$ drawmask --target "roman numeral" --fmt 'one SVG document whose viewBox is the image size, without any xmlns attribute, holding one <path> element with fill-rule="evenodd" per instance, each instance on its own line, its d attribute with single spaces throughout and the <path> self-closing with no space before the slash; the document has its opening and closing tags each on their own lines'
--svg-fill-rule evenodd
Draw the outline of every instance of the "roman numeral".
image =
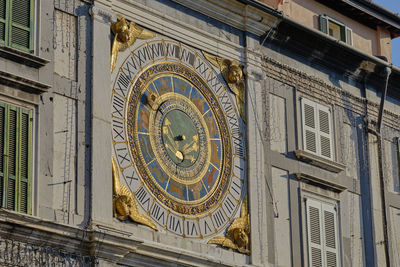
<svg viewBox="0 0 400 267">
<path fill-rule="evenodd" d="M 176 44 L 166 43 L 166 56 L 169 57 L 173 57 L 177 59 L 179 59 L 179 46 L 175 45 Z"/>
<path fill-rule="evenodd" d="M 192 66 L 194 65 L 194 61 L 195 57 L 193 53 L 190 52 L 184 48 L 181 48 L 181 55 L 180 59 L 184 62 L 185 62 L 190 65 Z"/>
<path fill-rule="evenodd" d="M 234 149 L 235 154 L 243 158 L 244 156 L 244 151 L 243 140 L 242 136 L 237 136 L 233 135 L 232 137 L 233 141 Z"/>
<path fill-rule="evenodd" d="M 207 64 L 203 63 L 205 62 L 199 59 L 201 58 L 198 58 L 196 68 L 195 66 L 196 71 L 198 71 L 204 79 L 207 75 L 209 70 L 210 70 Z"/>
<path fill-rule="evenodd" d="M 189 236 L 199 236 L 198 229 L 197 231 L 196 223 L 192 221 L 186 221 L 186 228 L 185 226 L 186 231 L 186 235 Z"/>
<path fill-rule="evenodd" d="M 123 165 L 125 161 L 129 163 L 130 163 L 129 155 L 128 154 L 127 149 L 126 147 L 123 147 L 116 149 L 116 151 L 118 158 L 119 161 L 121 166 Z"/>
<path fill-rule="evenodd" d="M 244 169 L 244 161 L 239 158 L 240 157 L 235 157 L 233 163 L 234 167 L 233 169 L 233 173 L 236 177 L 241 178 L 243 177 Z"/>
<path fill-rule="evenodd" d="M 141 48 L 136 50 L 134 54 L 134 57 L 137 59 L 140 66 L 146 65 L 146 63 L 150 60 L 150 56 L 148 50 L 146 46 L 144 46 Z"/>
<path fill-rule="evenodd" d="M 225 199 L 224 203 L 223 201 L 223 206 L 226 213 L 226 215 L 227 213 L 230 217 L 235 209 L 235 205 L 236 206 L 233 200 L 232 200 L 230 195 L 228 195 Z"/>
<path fill-rule="evenodd" d="M 213 212 L 212 217 L 215 224 L 217 228 L 220 228 L 227 220 L 227 219 L 224 215 L 221 209 L 218 209 L 214 214 Z"/>
<path fill-rule="evenodd" d="M 135 194 L 136 198 L 145 210 L 148 211 L 151 203 L 150 202 L 150 197 L 148 193 L 144 188 L 145 187 L 141 187 Z"/>
<path fill-rule="evenodd" d="M 117 92 L 125 98 L 126 98 L 128 90 L 130 85 L 130 81 L 129 77 L 124 74 L 123 72 L 119 72 L 116 85 L 114 89 Z"/>
<path fill-rule="evenodd" d="M 232 177 L 232 181 L 230 187 L 230 193 L 237 199 L 235 200 L 239 200 L 241 192 L 241 183 L 239 179 Z"/>
<path fill-rule="evenodd" d="M 223 88 L 223 86 L 220 81 L 216 73 L 213 70 L 213 73 L 212 71 L 208 80 L 208 82 L 211 86 L 211 87 L 216 95 L 219 95 L 220 92 Z"/>
<path fill-rule="evenodd" d="M 122 66 L 122 70 L 126 73 L 129 79 L 129 80 L 133 80 L 138 70 L 138 67 L 133 57 L 134 56 L 130 56 L 126 61 L 126 63 Z"/>
<path fill-rule="evenodd" d="M 202 231 L 204 236 L 208 235 L 208 234 L 213 232 L 209 225 L 210 224 L 206 221 L 208 220 L 204 220 L 202 224 Z"/>
<path fill-rule="evenodd" d="M 124 173 L 126 179 L 128 179 L 127 183 L 132 192 L 133 190 L 133 185 L 137 182 L 139 181 L 138 175 L 137 174 L 134 168 L 134 167 L 131 166 L 122 172 Z"/>
<path fill-rule="evenodd" d="M 155 203 L 152 208 L 151 213 L 150 213 L 152 218 L 154 218 L 159 224 L 164 225 L 165 223 L 165 210 L 160 207 L 157 203 Z"/>
<path fill-rule="evenodd" d="M 232 111 L 233 110 L 233 106 L 228 95 L 227 91 L 224 91 L 219 97 L 219 99 L 221 103 L 225 113 L 228 113 Z"/>
<path fill-rule="evenodd" d="M 164 56 L 164 48 L 162 43 L 150 43 L 149 46 L 149 52 L 152 58 L 155 59 L 159 57 Z"/>
<path fill-rule="evenodd" d="M 232 134 L 238 134 L 240 133 L 239 128 L 239 122 L 235 113 L 231 113 L 231 114 L 226 116 Z"/>
<path fill-rule="evenodd" d="M 116 141 L 123 141 L 125 140 L 124 135 L 124 129 L 123 122 L 117 119 L 113 119 L 113 124 L 112 122 L 113 128 L 113 139 Z"/>
<path fill-rule="evenodd" d="M 115 94 L 113 94 L 112 105 L 112 115 L 122 118 L 124 117 L 124 109 L 125 103 L 124 99 L 119 96 Z"/>
<path fill-rule="evenodd" d="M 180 218 L 177 217 L 171 214 L 170 213 L 168 225 L 168 229 L 178 234 L 182 234 L 182 229 L 181 222 Z"/>
</svg>

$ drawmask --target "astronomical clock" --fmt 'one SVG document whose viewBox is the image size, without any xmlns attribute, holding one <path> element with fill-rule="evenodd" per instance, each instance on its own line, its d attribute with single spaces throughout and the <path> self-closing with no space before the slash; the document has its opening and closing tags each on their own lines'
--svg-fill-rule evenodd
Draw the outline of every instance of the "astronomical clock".
<svg viewBox="0 0 400 267">
<path fill-rule="evenodd" d="M 112 25 L 113 38 L 111 55 L 112 89 L 111 107 L 114 195 L 114 216 L 119 219 L 148 226 L 157 231 L 170 233 L 186 238 L 195 238 L 248 253 L 249 223 L 246 198 L 246 173 L 244 105 L 244 86 L 241 68 L 237 62 L 213 56 L 184 44 L 150 32 L 118 16 L 118 22 Z M 240 234 L 246 244 L 239 244 Z"/>
</svg>

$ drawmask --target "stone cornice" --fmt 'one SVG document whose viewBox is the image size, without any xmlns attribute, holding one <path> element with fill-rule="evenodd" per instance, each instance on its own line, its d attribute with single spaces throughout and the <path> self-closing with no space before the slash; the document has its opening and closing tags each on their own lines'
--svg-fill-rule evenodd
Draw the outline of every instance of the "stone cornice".
<svg viewBox="0 0 400 267">
<path fill-rule="evenodd" d="M 195 1 L 189 0 L 172 0 L 175 2 L 199 12 L 238 29 L 256 34 L 258 36 L 262 35 L 270 29 L 276 26 L 280 21 L 277 17 L 263 11 L 252 6 L 243 4 L 238 1 L 226 0 L 199 0 Z"/>
<path fill-rule="evenodd" d="M 8 46 L 0 45 L 0 57 L 2 57 L 21 64 L 38 69 L 44 66 L 51 61 L 48 60 L 19 50 L 9 47 Z"/>
<path fill-rule="evenodd" d="M 46 84 L 45 84 L 25 78 L 17 75 L 2 71 L 0 71 L 0 83 L 11 87 L 16 88 L 36 94 L 39 94 L 47 91 L 51 86 Z"/>
</svg>

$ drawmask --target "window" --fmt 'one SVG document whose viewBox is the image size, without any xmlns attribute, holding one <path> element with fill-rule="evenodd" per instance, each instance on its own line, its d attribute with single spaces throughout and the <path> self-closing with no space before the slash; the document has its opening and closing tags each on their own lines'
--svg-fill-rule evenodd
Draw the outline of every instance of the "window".
<svg viewBox="0 0 400 267">
<path fill-rule="evenodd" d="M 329 108 L 318 104 L 309 100 L 302 98 L 302 117 L 303 139 L 303 149 L 308 152 L 328 159 L 333 160 L 332 141 L 333 143 L 332 130 L 332 123 L 331 112 Z"/>
<path fill-rule="evenodd" d="M 335 205 L 308 198 L 306 200 L 306 216 L 307 220 L 306 222 L 308 260 L 310 267 L 333 267 L 340 266 L 338 234 L 337 213 Z"/>
<path fill-rule="evenodd" d="M 350 45 L 352 45 L 352 30 L 346 26 L 342 23 L 326 15 L 321 15 L 320 18 L 320 30 L 325 33 L 329 35 Z"/>
<path fill-rule="evenodd" d="M 12 210 L 26 213 L 30 213 L 30 198 L 31 168 L 32 116 L 32 111 L 12 105 L 0 102 L 0 202 L 0 206 Z"/>
<path fill-rule="evenodd" d="M 33 0 L 0 0 L 0 44 L 5 45 L 31 53 L 33 52 Z"/>
</svg>

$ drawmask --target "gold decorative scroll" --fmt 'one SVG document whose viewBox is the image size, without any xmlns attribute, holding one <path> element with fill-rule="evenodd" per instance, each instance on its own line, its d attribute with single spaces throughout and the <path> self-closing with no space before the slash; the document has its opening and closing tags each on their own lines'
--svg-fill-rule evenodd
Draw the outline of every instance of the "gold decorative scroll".
<svg viewBox="0 0 400 267">
<path fill-rule="evenodd" d="M 117 59 L 118 53 L 119 51 L 123 51 L 127 48 L 131 46 L 137 39 L 147 39 L 155 37 L 155 34 L 145 30 L 133 22 L 127 22 L 121 15 L 117 14 L 117 22 L 112 24 L 111 27 L 112 32 L 115 34 L 114 39 L 112 44 L 111 55 L 111 72 L 114 70 Z"/>
<path fill-rule="evenodd" d="M 242 203 L 241 212 L 241 216 L 235 219 L 232 224 L 228 228 L 225 236 L 221 236 L 215 237 L 208 241 L 208 244 L 215 244 L 220 245 L 224 247 L 230 248 L 246 254 L 250 254 L 249 246 L 250 224 L 250 220 L 249 215 L 247 211 L 247 195 Z"/>
<path fill-rule="evenodd" d="M 119 172 L 115 161 L 112 157 L 113 182 L 114 191 L 113 200 L 114 217 L 118 218 L 120 220 L 126 220 L 129 218 L 133 221 L 137 223 L 145 225 L 152 228 L 152 229 L 157 230 L 156 226 L 151 219 L 144 215 L 139 213 L 138 207 L 135 199 L 133 193 L 131 193 L 127 187 L 120 182 Z"/>
<path fill-rule="evenodd" d="M 231 60 L 215 56 L 210 55 L 203 51 L 203 54 L 207 60 L 215 66 L 219 68 L 225 81 L 228 85 L 231 91 L 235 94 L 236 98 L 236 102 L 238 107 L 241 118 L 245 122 L 244 110 L 245 94 L 245 87 L 242 68 L 236 60 Z"/>
</svg>

